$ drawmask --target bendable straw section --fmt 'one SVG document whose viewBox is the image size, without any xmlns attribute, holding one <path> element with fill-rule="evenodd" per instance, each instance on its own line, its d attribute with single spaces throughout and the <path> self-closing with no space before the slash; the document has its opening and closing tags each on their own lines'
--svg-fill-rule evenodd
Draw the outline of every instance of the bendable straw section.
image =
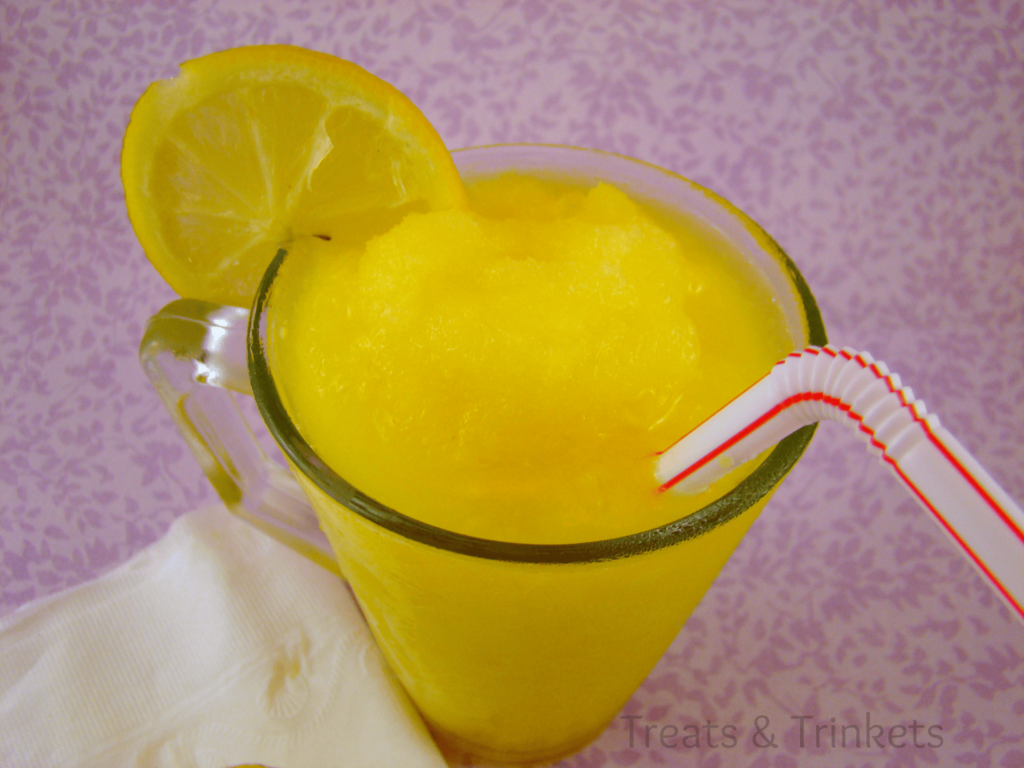
<svg viewBox="0 0 1024 768">
<path fill-rule="evenodd" d="M 777 364 L 770 373 L 658 457 L 655 471 L 662 492 L 699 493 L 736 466 L 752 459 L 801 426 L 824 420 L 849 424 L 951 536 L 1021 618 L 1024 613 L 1024 513 L 958 441 L 939 422 L 888 367 L 864 352 L 827 346 L 796 351 Z"/>
</svg>

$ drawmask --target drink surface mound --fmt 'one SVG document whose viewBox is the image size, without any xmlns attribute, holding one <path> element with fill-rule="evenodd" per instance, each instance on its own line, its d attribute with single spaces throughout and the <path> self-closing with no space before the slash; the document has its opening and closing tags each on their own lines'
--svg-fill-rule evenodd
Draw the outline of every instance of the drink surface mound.
<svg viewBox="0 0 1024 768">
<path fill-rule="evenodd" d="M 652 453 L 665 448 L 766 372 L 793 345 L 769 293 L 722 241 L 694 226 L 657 216 L 607 184 L 585 190 L 518 176 L 502 176 L 469 188 L 471 209 L 409 215 L 392 230 L 354 251 L 317 240 L 294 242 L 277 280 L 271 313 L 270 358 L 286 407 L 305 438 L 324 460 L 361 491 L 408 515 L 454 531 L 491 539 L 543 543 L 598 540 L 649 529 L 695 510 L 737 483 L 751 468 L 741 469 L 702 496 L 687 499 L 655 494 Z"/>
</svg>

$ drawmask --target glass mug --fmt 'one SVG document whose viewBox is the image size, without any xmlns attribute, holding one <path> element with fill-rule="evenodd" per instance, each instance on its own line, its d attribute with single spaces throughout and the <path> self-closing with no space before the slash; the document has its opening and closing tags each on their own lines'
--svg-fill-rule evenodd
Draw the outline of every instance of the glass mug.
<svg viewBox="0 0 1024 768">
<path fill-rule="evenodd" d="M 611 540 L 554 545 L 519 544 L 473 538 L 419 522 L 366 496 L 323 463 L 298 432 L 283 407 L 266 358 L 267 311 L 277 270 L 286 254 L 281 250 L 265 274 L 252 311 L 193 300 L 176 300 L 151 319 L 139 352 L 144 368 L 228 509 L 347 580 L 383 653 L 450 759 L 469 755 L 501 763 L 541 763 L 578 751 L 601 733 L 658 661 L 770 496 L 807 446 L 815 428 L 805 427 L 779 443 L 756 470 L 730 492 L 700 510 L 662 527 Z M 452 154 L 466 182 L 511 170 L 583 184 L 605 180 L 663 213 L 683 212 L 715 228 L 748 259 L 775 295 L 798 347 L 828 341 L 815 301 L 794 264 L 757 224 L 718 196 L 676 175 L 632 159 L 592 150 L 536 145 L 511 145 L 466 149 Z M 263 419 L 291 465 L 292 476 L 264 456 L 228 391 L 254 395 Z"/>
</svg>

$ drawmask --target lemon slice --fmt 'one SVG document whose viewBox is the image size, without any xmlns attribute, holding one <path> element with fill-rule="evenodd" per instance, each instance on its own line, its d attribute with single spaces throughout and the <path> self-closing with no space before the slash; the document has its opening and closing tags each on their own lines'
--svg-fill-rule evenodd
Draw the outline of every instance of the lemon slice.
<svg viewBox="0 0 1024 768">
<path fill-rule="evenodd" d="M 356 244 L 390 228 L 409 212 L 466 206 L 465 192 L 450 156 L 438 134 L 411 101 L 393 87 L 349 61 L 291 46 L 252 46 L 216 53 L 184 63 L 179 77 L 151 84 L 134 108 L 123 144 L 122 175 L 129 218 L 151 263 L 181 296 L 249 307 L 264 270 L 281 243 L 306 235 Z"/>
</svg>

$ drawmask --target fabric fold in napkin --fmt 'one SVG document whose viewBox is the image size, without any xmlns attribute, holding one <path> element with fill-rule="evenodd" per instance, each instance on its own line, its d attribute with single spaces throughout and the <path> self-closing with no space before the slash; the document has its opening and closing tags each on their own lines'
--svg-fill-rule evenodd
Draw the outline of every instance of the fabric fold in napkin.
<svg viewBox="0 0 1024 768">
<path fill-rule="evenodd" d="M 381 766 L 443 768 L 445 764 L 415 709 L 383 660 L 349 591 L 340 580 L 227 512 L 222 506 L 193 512 L 176 520 L 165 537 L 101 579 L 29 605 L 0 620 L 0 764 L 15 766 L 144 766 L 155 768 L 219 768 L 251 762 L 278 768 Z"/>
</svg>

